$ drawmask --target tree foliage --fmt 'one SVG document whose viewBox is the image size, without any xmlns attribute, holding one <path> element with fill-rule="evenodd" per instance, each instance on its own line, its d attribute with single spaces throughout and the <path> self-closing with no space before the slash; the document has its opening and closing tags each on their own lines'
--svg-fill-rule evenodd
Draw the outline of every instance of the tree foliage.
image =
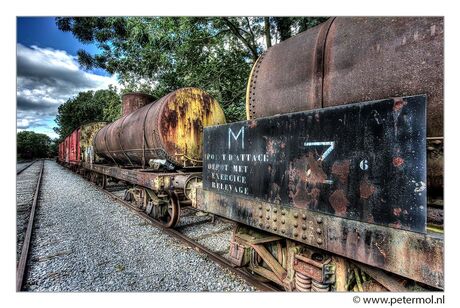
<svg viewBox="0 0 460 308">
<path fill-rule="evenodd" d="M 244 105 L 247 78 L 254 61 L 270 46 L 275 44 L 324 21 L 324 17 L 148 17 L 60 17 L 56 19 L 57 28 L 71 33 L 83 43 L 96 43 L 102 52 L 92 55 L 83 50 L 78 51 L 79 63 L 87 69 L 101 68 L 111 73 L 117 73 L 125 91 L 141 91 L 149 93 L 159 98 L 176 89 L 190 86 L 202 88 L 216 98 L 222 105 L 229 121 L 242 120 L 245 114 Z"/>
<path fill-rule="evenodd" d="M 32 131 L 22 131 L 17 133 L 17 156 L 20 158 L 25 159 L 44 158 L 48 157 L 52 154 L 51 152 L 52 142 L 50 138 L 46 134 L 36 133 Z"/>
<path fill-rule="evenodd" d="M 59 106 L 57 115 L 55 121 L 58 126 L 54 128 L 55 132 L 59 134 L 61 140 L 68 135 L 75 129 L 85 123 L 96 121 L 113 121 L 121 116 L 121 99 L 115 88 L 109 86 L 109 89 L 94 91 L 81 92 L 75 97 L 69 99 L 63 104 Z"/>
</svg>

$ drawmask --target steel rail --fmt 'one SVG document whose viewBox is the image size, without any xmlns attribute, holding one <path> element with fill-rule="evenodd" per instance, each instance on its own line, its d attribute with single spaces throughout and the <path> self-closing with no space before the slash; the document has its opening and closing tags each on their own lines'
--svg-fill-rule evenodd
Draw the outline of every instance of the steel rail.
<svg viewBox="0 0 460 308">
<path fill-rule="evenodd" d="M 17 266 L 16 275 L 16 291 L 19 292 L 22 290 L 23 281 L 25 276 L 26 269 L 31 239 L 36 209 L 38 202 L 38 198 L 40 190 L 41 183 L 44 167 L 44 160 L 42 160 L 42 164 L 37 182 L 31 209 L 28 222 L 27 228 L 23 244 L 19 261 Z"/>
<path fill-rule="evenodd" d="M 165 233 L 179 240 L 196 251 L 206 254 L 211 259 L 215 262 L 231 271 L 261 291 L 280 291 L 275 287 L 258 280 L 250 274 L 243 270 L 234 266 L 231 262 L 220 255 L 210 250 L 206 247 L 196 242 L 185 235 L 174 229 L 164 227 L 161 223 L 157 221 L 129 203 L 123 200 L 110 191 L 103 189 L 91 181 L 90 183 L 99 190 L 103 192 L 133 212 L 151 225 L 160 229 Z"/>
<path fill-rule="evenodd" d="M 38 160 L 33 160 L 32 162 L 21 169 L 19 170 L 17 170 L 17 175 L 21 174 L 21 173 L 27 169 L 37 161 Z"/>
</svg>

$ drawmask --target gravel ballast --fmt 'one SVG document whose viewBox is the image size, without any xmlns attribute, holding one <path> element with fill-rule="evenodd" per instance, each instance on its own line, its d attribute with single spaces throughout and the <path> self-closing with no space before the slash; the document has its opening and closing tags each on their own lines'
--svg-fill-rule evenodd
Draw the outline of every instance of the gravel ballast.
<svg viewBox="0 0 460 308">
<path fill-rule="evenodd" d="M 46 161 L 39 204 L 29 265 L 29 274 L 24 289 L 31 291 L 256 291 L 239 277 L 176 240 L 153 227 L 94 187 L 84 179 L 51 161 Z"/>
</svg>

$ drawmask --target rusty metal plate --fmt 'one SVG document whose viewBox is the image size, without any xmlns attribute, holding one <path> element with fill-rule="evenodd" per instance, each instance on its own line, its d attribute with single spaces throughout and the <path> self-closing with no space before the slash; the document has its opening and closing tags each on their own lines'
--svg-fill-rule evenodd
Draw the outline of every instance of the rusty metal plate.
<svg viewBox="0 0 460 308">
<path fill-rule="evenodd" d="M 358 261 L 437 288 L 444 288 L 444 239 L 438 235 L 425 234 L 376 225 L 324 214 L 306 209 L 298 209 L 291 207 L 281 206 L 234 194 L 230 195 L 207 190 L 200 190 L 197 194 L 197 208 L 201 210 L 215 214 L 266 231 Z M 266 219 L 267 215 L 271 219 Z"/>
<path fill-rule="evenodd" d="M 426 215 L 426 96 L 421 95 L 353 104 L 304 112 L 295 113 L 205 128 L 205 150 L 203 176 L 203 186 L 205 190 L 259 200 L 300 209 L 305 209 L 369 223 L 425 233 Z"/>
</svg>

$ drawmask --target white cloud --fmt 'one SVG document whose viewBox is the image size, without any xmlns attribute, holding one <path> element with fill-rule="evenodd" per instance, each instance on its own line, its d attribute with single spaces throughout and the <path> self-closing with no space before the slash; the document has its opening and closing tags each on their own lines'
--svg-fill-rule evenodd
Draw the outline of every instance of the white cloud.
<svg viewBox="0 0 460 308">
<path fill-rule="evenodd" d="M 21 44 L 17 44 L 17 129 L 20 130 L 30 129 L 44 132 L 53 137 L 57 137 L 51 129 L 54 125 L 53 121 L 57 113 L 58 106 L 70 98 L 76 96 L 79 92 L 83 91 L 103 89 L 107 88 L 110 84 L 119 86 L 115 76 L 107 77 L 83 71 L 79 67 L 76 57 L 69 54 L 65 51 L 48 48 L 42 48 L 35 46 L 28 47 Z"/>
</svg>

